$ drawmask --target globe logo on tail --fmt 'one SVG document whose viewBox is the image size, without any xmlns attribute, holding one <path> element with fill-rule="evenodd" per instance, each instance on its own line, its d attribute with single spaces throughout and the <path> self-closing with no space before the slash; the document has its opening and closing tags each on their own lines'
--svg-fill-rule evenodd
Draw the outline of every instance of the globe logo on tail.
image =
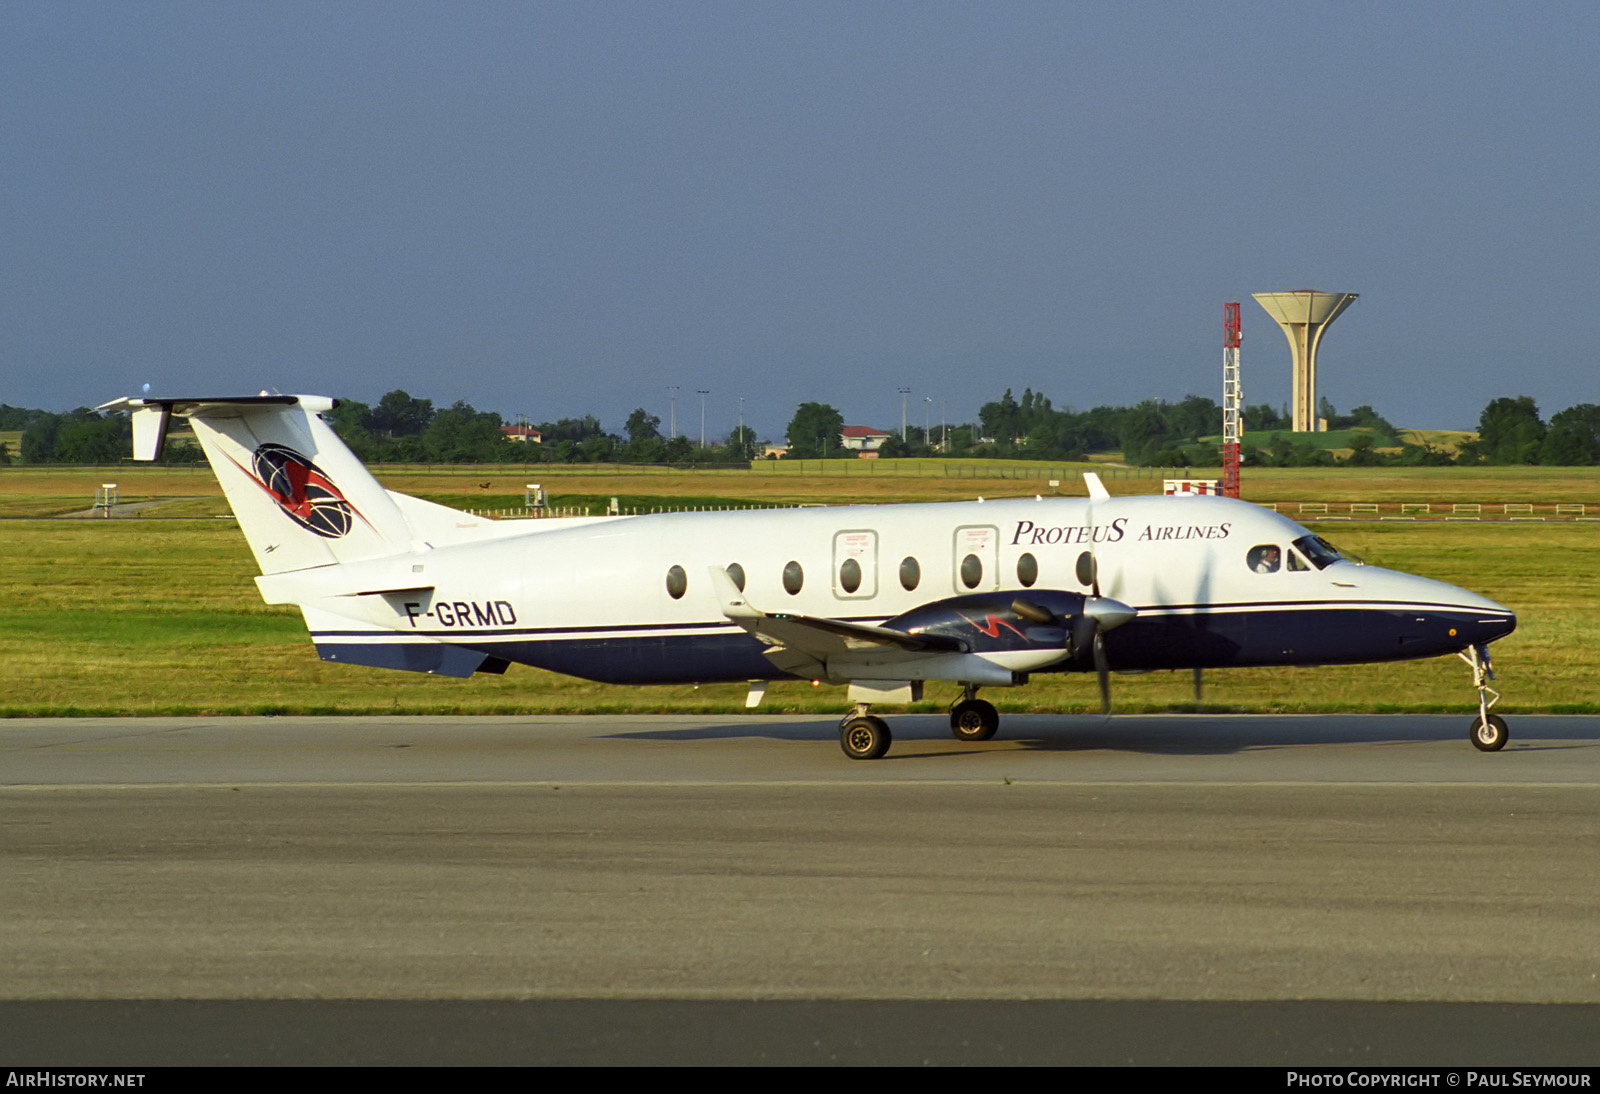
<svg viewBox="0 0 1600 1094">
<path fill-rule="evenodd" d="M 283 445 L 268 443 L 255 449 L 253 460 L 255 477 L 289 517 L 308 530 L 327 538 L 341 537 L 351 532 L 355 510 L 329 478 L 311 461 L 296 451 Z"/>
</svg>

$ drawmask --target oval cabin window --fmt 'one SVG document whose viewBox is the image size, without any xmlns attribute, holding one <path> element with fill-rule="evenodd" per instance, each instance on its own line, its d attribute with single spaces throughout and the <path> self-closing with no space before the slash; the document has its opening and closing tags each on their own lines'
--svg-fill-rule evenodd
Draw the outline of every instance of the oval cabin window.
<svg viewBox="0 0 1600 1094">
<path fill-rule="evenodd" d="M 1030 553 L 1024 553 L 1017 561 L 1017 579 L 1025 587 L 1032 587 L 1038 578 L 1038 566 L 1036 558 Z"/>
<path fill-rule="evenodd" d="M 782 583 L 785 590 L 791 595 L 797 595 L 801 590 L 804 578 L 802 566 L 796 561 L 790 561 L 784 568 L 782 576 Z"/>
<path fill-rule="evenodd" d="M 666 585 L 669 595 L 674 599 L 680 599 L 685 595 L 687 587 L 686 573 L 680 565 L 673 565 L 667 573 Z"/>
<path fill-rule="evenodd" d="M 854 558 L 847 558 L 840 566 L 840 585 L 845 593 L 854 593 L 860 588 L 862 580 L 862 571 L 859 563 Z"/>
<path fill-rule="evenodd" d="M 732 563 L 725 568 L 730 578 L 741 593 L 745 588 L 746 577 L 745 572 L 740 564 L 736 563 Z"/>
<path fill-rule="evenodd" d="M 961 562 L 959 573 L 961 582 L 969 589 L 977 588 L 982 579 L 983 566 L 980 559 L 974 554 L 968 554 Z"/>
<path fill-rule="evenodd" d="M 901 563 L 899 572 L 900 582 L 905 590 L 914 591 L 920 583 L 920 565 L 914 557 L 906 557 Z"/>
</svg>

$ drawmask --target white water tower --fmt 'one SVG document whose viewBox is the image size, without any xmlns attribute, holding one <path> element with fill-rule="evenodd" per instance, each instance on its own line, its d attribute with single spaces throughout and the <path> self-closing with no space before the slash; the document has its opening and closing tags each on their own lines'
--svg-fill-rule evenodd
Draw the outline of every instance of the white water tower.
<svg viewBox="0 0 1600 1094">
<path fill-rule="evenodd" d="M 1354 293 L 1334 293 L 1311 290 L 1253 294 L 1255 299 L 1282 328 L 1288 340 L 1293 357 L 1292 428 L 1294 432 L 1317 432 L 1316 355 L 1320 341 L 1327 328 L 1359 295 Z"/>
</svg>

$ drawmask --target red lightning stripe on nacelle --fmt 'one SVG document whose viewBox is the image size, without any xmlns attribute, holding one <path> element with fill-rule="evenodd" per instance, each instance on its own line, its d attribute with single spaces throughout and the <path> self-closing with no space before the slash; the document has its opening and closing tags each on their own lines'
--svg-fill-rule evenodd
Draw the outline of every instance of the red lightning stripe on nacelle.
<svg viewBox="0 0 1600 1094">
<path fill-rule="evenodd" d="M 985 624 L 981 624 L 971 618 L 963 614 L 962 618 L 981 632 L 991 637 L 998 637 L 1000 627 L 1004 627 L 1023 638 L 1027 637 L 1024 633 L 1011 623 L 993 613 L 988 613 L 985 618 Z"/>
</svg>

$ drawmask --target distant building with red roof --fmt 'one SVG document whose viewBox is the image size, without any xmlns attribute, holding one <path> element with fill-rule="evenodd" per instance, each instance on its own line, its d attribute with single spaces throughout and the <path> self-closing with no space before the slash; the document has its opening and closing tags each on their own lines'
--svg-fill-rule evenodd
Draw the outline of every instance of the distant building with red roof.
<svg viewBox="0 0 1600 1094">
<path fill-rule="evenodd" d="M 873 458 L 884 442 L 888 440 L 891 434 L 871 427 L 861 426 L 845 426 L 841 431 L 840 438 L 841 446 L 846 449 L 856 451 L 863 458 Z"/>
</svg>

